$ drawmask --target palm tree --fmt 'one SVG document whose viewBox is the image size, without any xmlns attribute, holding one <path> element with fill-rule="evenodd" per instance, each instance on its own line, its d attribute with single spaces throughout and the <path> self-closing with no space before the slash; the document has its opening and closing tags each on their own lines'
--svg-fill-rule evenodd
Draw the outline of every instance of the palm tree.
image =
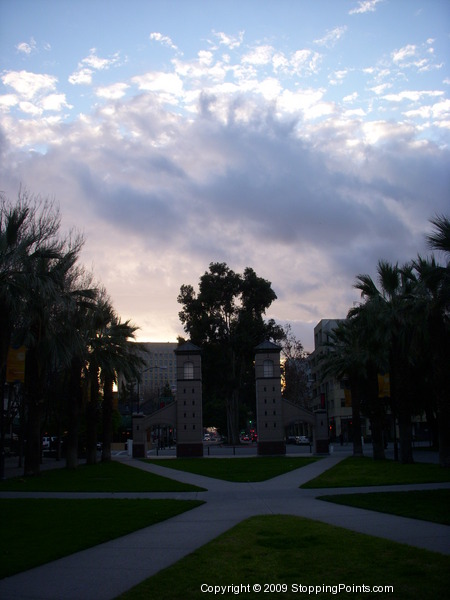
<svg viewBox="0 0 450 600">
<path fill-rule="evenodd" d="M 448 359 L 450 353 L 450 218 L 440 215 L 431 220 L 435 230 L 427 238 L 430 248 L 443 253 L 446 261 L 444 266 L 438 265 L 433 257 L 430 261 L 419 260 L 415 263 L 421 285 L 420 299 L 425 300 L 421 305 L 424 309 L 424 317 L 428 328 L 430 353 L 432 357 L 432 378 L 437 405 L 439 440 L 439 455 L 441 467 L 450 467 L 450 376 L 448 366 Z"/>
<path fill-rule="evenodd" d="M 114 313 L 105 336 L 107 342 L 101 368 L 101 378 L 103 385 L 103 401 L 102 406 L 103 428 L 102 462 L 107 462 L 111 460 L 111 445 L 113 434 L 113 385 L 118 383 L 118 375 L 123 374 L 127 380 L 138 379 L 145 364 L 143 356 L 145 351 L 144 346 L 133 341 L 137 328 L 128 321 L 123 323 Z"/>
<path fill-rule="evenodd" d="M 322 376 L 332 375 L 340 380 L 347 380 L 350 388 L 352 405 L 353 443 L 353 456 L 363 456 L 360 409 L 361 397 L 361 383 L 365 375 L 365 371 L 360 344 L 360 336 L 356 326 L 356 320 L 349 320 L 340 323 L 330 334 L 330 339 L 327 352 L 321 355 L 320 360 Z"/>
<path fill-rule="evenodd" d="M 142 356 L 143 347 L 133 341 L 137 328 L 127 321 L 123 324 L 116 314 L 106 293 L 103 289 L 98 296 L 95 310 L 91 313 L 91 319 L 88 349 L 87 374 L 90 387 L 90 395 L 86 407 L 87 453 L 87 461 L 90 465 L 96 462 L 96 455 L 98 418 L 102 413 L 103 432 L 102 461 L 109 461 L 111 457 L 113 398 L 113 384 L 117 383 L 118 373 L 123 372 L 128 379 L 137 378 L 145 362 Z"/>
<path fill-rule="evenodd" d="M 51 259 L 58 258 L 60 251 L 60 246 L 55 237 L 59 227 L 59 216 L 50 203 L 43 203 L 31 197 L 25 192 L 19 192 L 19 200 L 14 206 L 2 196 L 0 206 L 0 355 L 1 383 L 4 383 L 7 355 L 15 325 L 21 313 L 23 306 L 23 298 L 29 293 L 30 289 L 36 289 L 47 284 L 47 273 L 37 273 L 33 266 L 35 261 L 42 258 Z"/>
<path fill-rule="evenodd" d="M 67 359 L 63 365 L 64 373 L 63 378 L 64 382 L 67 416 L 66 459 L 66 468 L 71 469 L 76 469 L 78 465 L 80 425 L 82 412 L 84 393 L 86 387 L 85 366 L 88 359 L 88 333 L 91 320 L 91 314 L 95 309 L 98 290 L 92 286 L 92 279 L 81 272 L 78 279 L 74 281 L 70 296 L 71 301 L 65 304 L 66 312 L 62 320 L 66 325 L 61 335 L 65 339 L 68 352 Z"/>
<path fill-rule="evenodd" d="M 27 442 L 25 456 L 25 474 L 39 474 L 42 409 L 48 385 L 48 378 L 54 364 L 65 364 L 70 356 L 70 350 L 66 338 L 61 335 L 65 326 L 60 317 L 66 313 L 66 304 L 70 299 L 69 283 L 72 279 L 75 266 L 83 240 L 78 239 L 64 252 L 63 248 L 58 259 L 39 258 L 33 262 L 35 280 L 45 281 L 46 285 L 31 290 L 23 302 L 23 313 L 17 328 L 16 335 L 21 344 L 27 347 L 25 375 L 25 395 L 27 410 Z"/>
<path fill-rule="evenodd" d="M 51 365 L 55 363 L 54 345 L 58 340 L 56 332 L 60 318 L 62 294 L 68 274 L 72 270 L 82 243 L 81 237 L 70 243 L 58 239 L 60 222 L 59 213 L 51 203 L 39 200 L 20 190 L 18 201 L 14 206 L 3 198 L 0 210 L 0 348 L 2 390 L 5 377 L 6 353 L 11 342 L 27 345 L 25 381 L 25 396 L 27 407 L 27 442 L 25 460 L 25 473 L 39 473 L 40 453 L 41 416 L 47 377 Z"/>
<path fill-rule="evenodd" d="M 408 389 L 411 379 L 411 372 L 408 354 L 412 336 L 412 324 L 407 320 L 406 299 L 411 293 L 415 282 L 412 265 L 405 265 L 402 269 L 397 265 L 392 265 L 385 261 L 379 261 L 377 269 L 380 288 L 379 290 L 369 275 L 358 275 L 355 287 L 361 291 L 361 295 L 366 301 L 366 306 L 370 306 L 374 320 L 373 329 L 378 330 L 379 334 L 386 344 L 385 348 L 389 356 L 389 367 L 391 386 L 391 401 L 393 413 L 398 417 L 400 440 L 400 462 L 405 463 L 413 462 L 412 451 L 411 407 Z"/>
</svg>

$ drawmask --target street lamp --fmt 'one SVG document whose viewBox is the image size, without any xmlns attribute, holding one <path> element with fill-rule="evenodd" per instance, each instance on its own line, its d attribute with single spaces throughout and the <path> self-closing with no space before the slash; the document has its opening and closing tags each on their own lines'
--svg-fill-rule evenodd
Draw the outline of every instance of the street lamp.
<svg viewBox="0 0 450 600">
<path fill-rule="evenodd" d="M 151 366 L 139 372 L 137 380 L 137 413 L 141 412 L 140 411 L 140 389 L 141 375 L 142 375 L 146 372 L 156 369 L 165 370 L 167 370 L 167 368 L 168 367 L 155 365 L 156 366 Z"/>
</svg>

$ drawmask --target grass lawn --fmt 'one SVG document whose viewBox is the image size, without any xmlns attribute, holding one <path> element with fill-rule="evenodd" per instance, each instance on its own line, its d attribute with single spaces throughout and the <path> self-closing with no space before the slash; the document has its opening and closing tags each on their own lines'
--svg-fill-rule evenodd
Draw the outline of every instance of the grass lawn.
<svg viewBox="0 0 450 600">
<path fill-rule="evenodd" d="M 164 520 L 203 504 L 199 501 L 129 499 L 122 500 L 114 499 L 24 499 L 0 499 L 0 513 L 2 517 L 0 532 L 0 579 L 121 536 Z"/>
<path fill-rule="evenodd" d="M 117 600 L 146 600 L 153 598 L 160 600 L 197 600 L 203 596 L 213 596 L 212 591 L 205 595 L 201 589 L 202 584 L 213 585 L 262 585 L 262 593 L 246 592 L 244 598 L 255 599 L 263 597 L 292 598 L 309 595 L 307 591 L 300 592 L 298 586 L 321 586 L 322 593 L 310 592 L 315 598 L 330 598 L 337 594 L 339 585 L 394 586 L 394 593 L 360 593 L 347 590 L 340 594 L 354 598 L 394 598 L 398 600 L 434 600 L 447 597 L 450 586 L 450 557 L 365 535 L 302 518 L 277 515 L 254 517 L 245 521 L 170 567 L 162 571 L 121 596 Z M 275 591 L 264 594 L 264 584 L 287 585 L 287 592 Z M 230 590 L 222 597 L 233 598 L 235 593 Z M 323 586 L 337 586 L 324 591 Z"/>
<path fill-rule="evenodd" d="M 88 466 L 84 465 L 80 466 L 75 470 L 69 470 L 62 468 L 42 471 L 38 477 L 18 477 L 5 480 L 0 482 L 0 491 L 53 491 L 58 492 L 62 491 L 75 492 L 146 492 L 199 491 L 203 489 L 192 485 L 183 483 L 146 472 L 140 469 L 115 461 Z"/>
<path fill-rule="evenodd" d="M 145 461 L 157 465 L 232 482 L 254 482 L 267 480 L 290 471 L 303 467 L 319 459 L 307 457 L 293 457 L 282 456 L 278 457 L 256 457 L 234 458 L 180 458 L 168 459 L 163 461 L 159 460 L 145 459 Z"/>
<path fill-rule="evenodd" d="M 450 489 L 441 489 L 439 490 L 416 491 L 400 492 L 382 492 L 358 494 L 344 494 L 324 496 L 319 497 L 321 500 L 387 513 L 449 525 L 450 525 Z"/>
<path fill-rule="evenodd" d="M 355 487 L 364 486 L 391 485 L 400 484 L 450 482 L 450 469 L 445 469 L 435 464 L 414 463 L 404 465 L 391 460 L 376 461 L 368 457 L 348 457 L 316 478 L 309 481 L 300 487 L 305 488 Z"/>
</svg>

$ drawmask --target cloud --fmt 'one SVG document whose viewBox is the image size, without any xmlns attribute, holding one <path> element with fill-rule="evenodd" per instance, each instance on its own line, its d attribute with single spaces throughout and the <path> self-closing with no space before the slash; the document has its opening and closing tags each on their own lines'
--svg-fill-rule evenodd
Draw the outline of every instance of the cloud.
<svg viewBox="0 0 450 600">
<path fill-rule="evenodd" d="M 81 64 L 86 66 L 95 70 L 101 70 L 108 69 L 112 66 L 118 63 L 119 59 L 119 54 L 117 53 L 113 56 L 109 58 L 102 58 L 97 56 L 95 47 L 90 51 L 90 55 L 82 60 Z"/>
<path fill-rule="evenodd" d="M 27 100 L 31 100 L 41 93 L 51 91 L 55 89 L 57 81 L 57 77 L 46 74 L 37 74 L 23 70 L 21 71 L 10 71 L 2 76 L 2 81 L 5 86 L 11 87 L 22 97 Z"/>
<path fill-rule="evenodd" d="M 110 100 L 114 100 L 123 98 L 129 88 L 129 85 L 125 83 L 117 83 L 107 86 L 99 86 L 96 90 L 96 95 L 101 98 L 105 98 Z"/>
<path fill-rule="evenodd" d="M 291 67 L 293 72 L 297 75 L 307 75 L 317 73 L 320 63 L 321 59 L 321 55 L 308 49 L 303 49 L 295 52 L 290 59 L 289 63 Z"/>
<path fill-rule="evenodd" d="M 327 64 L 327 47 L 341 39 L 345 28 L 335 28 L 319 39 L 321 52 L 302 46 L 280 49 L 267 40 L 245 46 L 243 31 L 234 36 L 215 31 L 205 46 L 185 60 L 171 39 L 161 34 L 151 34 L 152 41 L 177 51 L 165 68 L 149 69 L 133 76 L 113 69 L 121 64 L 119 53 L 103 59 L 93 48 L 69 79 L 72 84 L 91 85 L 95 78 L 94 107 L 65 120 L 63 110 L 71 108 L 56 77 L 24 71 L 3 72 L 2 79 L 6 93 L 1 96 L 2 185 L 12 198 L 21 183 L 34 191 L 58 199 L 66 228 L 76 227 L 85 233 L 86 241 L 83 258 L 110 293 L 118 313 L 140 325 L 148 338 L 169 340 L 181 333 L 176 298 L 182 283 L 196 283 L 211 261 L 225 261 L 238 272 L 249 266 L 272 283 L 278 297 L 268 316 L 295 323 L 298 332 L 310 331 L 320 318 L 344 317 L 357 295 L 351 287 L 357 273 L 374 271 L 379 258 L 402 263 L 425 249 L 424 233 L 430 215 L 448 210 L 450 149 L 444 133 L 450 125 L 450 103 L 438 88 L 407 81 L 403 69 L 424 59 L 435 60 L 429 39 L 426 46 L 406 45 L 359 71 L 344 63 Z M 358 13 L 366 12 L 377 3 L 359 3 Z M 364 78 L 362 86 L 352 87 L 357 77 Z M 28 117 L 16 118 L 18 108 Z M 330 81 L 341 85 L 332 89 Z"/>
<path fill-rule="evenodd" d="M 228 35 L 223 32 L 217 32 L 213 30 L 213 35 L 219 40 L 219 44 L 227 47 L 231 50 L 237 48 L 242 44 L 244 36 L 244 31 L 240 31 L 237 35 L 233 36 Z"/>
<path fill-rule="evenodd" d="M 406 59 L 410 59 L 412 57 L 416 55 L 416 45 L 409 45 L 397 50 L 392 53 L 392 60 L 397 63 L 403 63 Z"/>
<path fill-rule="evenodd" d="M 432 91 L 424 90 L 426 91 L 414 90 L 404 90 L 396 94 L 388 94 L 383 96 L 383 100 L 384 99 L 390 102 L 400 102 L 404 100 L 409 100 L 415 102 L 419 101 L 426 97 L 439 97 L 445 94 L 441 91 Z"/>
<path fill-rule="evenodd" d="M 393 63 L 402 68 L 415 68 L 419 72 L 425 72 L 440 69 L 443 67 L 443 63 L 435 62 L 434 50 L 430 45 L 434 40 L 428 39 L 426 43 L 419 46 L 409 44 L 392 52 L 391 56 Z"/>
<path fill-rule="evenodd" d="M 322 317 L 343 317 L 357 296 L 351 288 L 356 274 L 375 268 L 378 258 L 403 261 L 416 256 L 431 209 L 444 211 L 447 199 L 449 153 L 426 143 L 422 148 L 413 147 L 413 129 L 384 122 L 368 125 L 332 120 L 309 127 L 298 112 L 290 122 L 277 117 L 277 108 L 270 102 L 254 102 L 241 98 L 240 109 L 249 116 L 245 122 L 230 118 L 225 121 L 198 110 L 195 118 L 177 118 L 157 101 L 152 92 L 142 90 L 140 97 L 115 100 L 115 111 L 101 111 L 87 120 L 69 125 L 54 125 L 54 140 L 45 156 L 31 156 L 13 172 L 15 179 L 58 198 L 65 221 L 84 230 L 87 241 L 83 256 L 109 291 L 120 314 L 145 328 L 153 339 L 174 339 L 181 330 L 176 299 L 181 283 L 196 283 L 211 261 L 224 260 L 238 272 L 249 265 L 271 282 L 279 298 L 268 314 L 282 321 L 294 321 L 302 333 Z M 231 97 L 221 99 L 229 114 L 238 109 Z M 312 91 L 305 106 L 315 107 Z M 1 168 L 6 175 L 11 157 Z"/>
<path fill-rule="evenodd" d="M 78 69 L 67 78 L 69 82 L 74 85 L 90 85 L 92 82 L 92 76 L 97 71 L 109 70 L 112 66 L 116 66 L 120 64 L 120 57 L 119 53 L 116 53 L 112 56 L 108 58 L 101 58 L 96 54 L 97 50 L 92 48 L 89 55 L 80 61 L 78 65 Z"/>
<path fill-rule="evenodd" d="M 176 98 L 182 95 L 183 89 L 183 83 L 179 76 L 173 73 L 159 72 L 149 72 L 144 75 L 133 77 L 132 82 L 141 90 L 154 92 L 158 92 L 160 94 L 159 98 L 171 102 L 176 102 Z"/>
<path fill-rule="evenodd" d="M 77 71 L 71 74 L 68 78 L 69 82 L 74 85 L 90 85 L 92 82 L 93 69 L 82 68 Z"/>
<path fill-rule="evenodd" d="M 42 99 L 41 106 L 44 111 L 54 111 L 58 112 L 65 108 L 73 108 L 73 106 L 67 103 L 65 94 L 59 93 L 61 94 L 51 94 Z"/>
<path fill-rule="evenodd" d="M 374 12 L 378 4 L 384 0 L 358 0 L 358 6 L 350 10 L 349 13 L 350 15 L 355 14 L 363 14 L 369 12 Z"/>
<path fill-rule="evenodd" d="M 242 62 L 245 64 L 249 64 L 258 66 L 270 64 L 274 53 L 274 48 L 269 45 L 261 45 L 254 48 L 242 57 Z"/>
<path fill-rule="evenodd" d="M 17 106 L 24 114 L 32 116 L 37 116 L 42 114 L 47 111 L 61 112 L 65 107 L 69 109 L 73 107 L 67 102 L 65 94 L 61 93 L 55 93 L 56 87 L 58 81 L 56 77 L 45 74 L 37 74 L 22 70 L 23 71 L 10 71 L 5 73 L 2 77 L 2 81 L 4 85 L 13 89 L 16 94 L 7 94 L 0 97 L 0 104 L 4 110 Z"/>
<path fill-rule="evenodd" d="M 341 26 L 329 31 L 321 38 L 314 41 L 314 43 L 320 46 L 324 46 L 328 48 L 333 48 L 339 40 L 343 37 L 347 30 L 347 26 Z"/>
<path fill-rule="evenodd" d="M 149 35 L 150 40 L 160 42 L 161 44 L 174 50 L 178 50 L 177 46 L 174 44 L 170 37 L 169 37 L 157 32 L 153 32 Z"/>
<path fill-rule="evenodd" d="M 36 49 L 36 42 L 33 37 L 32 39 L 31 37 L 29 44 L 28 42 L 23 42 L 19 43 L 16 47 L 17 51 L 26 55 L 29 55 L 33 53 Z"/>
</svg>

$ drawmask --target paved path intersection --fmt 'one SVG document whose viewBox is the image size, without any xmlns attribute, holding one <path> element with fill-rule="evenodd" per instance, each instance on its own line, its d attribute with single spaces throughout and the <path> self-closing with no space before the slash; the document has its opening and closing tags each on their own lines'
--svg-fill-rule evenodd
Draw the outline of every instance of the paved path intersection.
<svg viewBox="0 0 450 600">
<path fill-rule="evenodd" d="M 123 462 L 150 472 L 205 488 L 206 492 L 170 493 L 154 493 L 74 494 L 28 493 L 27 497 L 43 497 L 168 498 L 205 500 L 206 504 L 166 521 L 84 551 L 0 581 L 0 598 L 10 600 L 110 600 L 166 567 L 171 565 L 240 522 L 254 515 L 281 514 L 302 516 L 363 533 L 450 555 L 450 527 L 442 525 L 323 502 L 315 498 L 325 494 L 423 489 L 450 488 L 450 484 L 425 484 L 362 488 L 345 488 L 321 490 L 298 489 L 300 485 L 313 478 L 338 463 L 345 455 L 332 455 L 302 468 L 264 482 L 252 483 L 232 483 L 174 470 L 160 465 L 150 464 L 124 457 Z M 0 497 L 19 497 L 18 493 L 2 492 Z"/>
</svg>

